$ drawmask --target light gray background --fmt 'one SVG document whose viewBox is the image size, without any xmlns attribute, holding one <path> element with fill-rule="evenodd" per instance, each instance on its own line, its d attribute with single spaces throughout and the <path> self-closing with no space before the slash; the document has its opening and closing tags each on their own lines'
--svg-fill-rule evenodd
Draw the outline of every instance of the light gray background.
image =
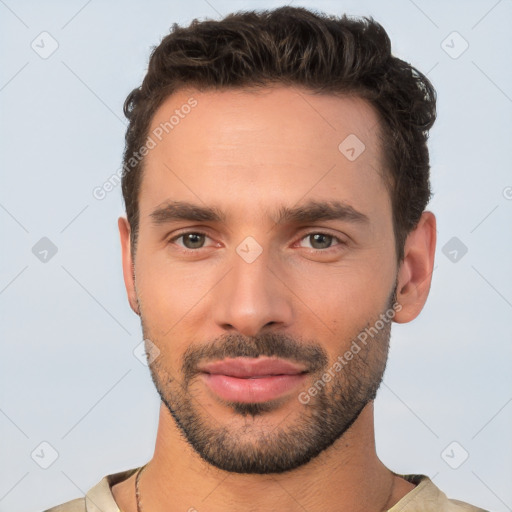
<svg viewBox="0 0 512 512">
<path fill-rule="evenodd" d="M 140 320 L 129 310 L 122 279 L 117 219 L 123 212 L 120 186 L 99 201 L 91 193 L 120 168 L 125 127 L 122 105 L 127 94 L 142 81 L 150 51 L 176 22 L 187 25 L 194 17 L 218 18 L 237 9 L 276 7 L 283 3 L 270 1 L 191 0 L 186 2 L 156 1 L 28 1 L 0 0 L 1 67 L 0 82 L 2 185 L 0 191 L 1 252 L 0 293 L 2 335 L 0 423 L 1 450 L 0 511 L 37 511 L 80 496 L 107 474 L 144 464 L 153 454 L 159 402 L 147 369 L 132 353 L 141 340 Z M 438 119 L 430 138 L 434 197 L 429 208 L 438 216 L 438 244 L 431 296 L 421 316 L 409 325 L 394 325 L 389 365 L 376 404 L 377 447 L 381 459 L 399 473 L 426 473 L 449 495 L 498 512 L 512 510 L 512 268 L 511 222 L 512 218 L 512 133 L 511 1 L 330 1 L 296 2 L 291 5 L 313 7 L 334 14 L 372 15 L 387 28 L 395 53 L 428 74 L 438 92 Z M 31 250 L 43 236 L 54 242 L 59 252 L 42 263 Z M 31 48 L 32 41 L 49 51 L 51 42 L 42 32 L 47 31 L 60 45 L 46 60 Z M 455 263 L 453 247 L 442 248 L 455 236 L 468 250 L 463 257 L 459 247 Z M 39 466 L 51 462 L 52 449 L 40 444 L 47 441 L 60 455 L 47 470 Z M 466 43 L 470 47 L 455 59 Z"/>
</svg>

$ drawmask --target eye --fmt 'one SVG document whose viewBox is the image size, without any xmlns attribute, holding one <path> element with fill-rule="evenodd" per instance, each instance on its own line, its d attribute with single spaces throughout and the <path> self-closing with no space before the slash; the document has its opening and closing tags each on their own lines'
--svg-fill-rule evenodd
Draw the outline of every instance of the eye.
<svg viewBox="0 0 512 512">
<path fill-rule="evenodd" d="M 181 234 L 170 239 L 169 242 L 174 242 L 180 239 L 183 239 L 183 245 L 179 244 L 177 246 L 190 250 L 199 249 L 203 248 L 203 245 L 208 234 L 201 232 L 186 232 Z"/>
<path fill-rule="evenodd" d="M 319 232 L 315 232 L 313 233 L 309 233 L 300 240 L 309 240 L 311 245 L 312 249 L 320 251 L 324 251 L 333 247 L 332 243 L 335 239 L 338 243 L 334 245 L 339 245 L 344 244 L 342 240 L 335 236 L 327 233 Z"/>
</svg>

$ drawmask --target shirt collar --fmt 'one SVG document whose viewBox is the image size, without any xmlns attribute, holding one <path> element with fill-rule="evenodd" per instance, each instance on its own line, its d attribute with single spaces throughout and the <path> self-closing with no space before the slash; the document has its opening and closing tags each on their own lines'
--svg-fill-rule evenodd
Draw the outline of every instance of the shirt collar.
<svg viewBox="0 0 512 512">
<path fill-rule="evenodd" d="M 140 468 L 136 468 L 116 473 L 105 477 L 87 492 L 85 499 L 87 512 L 120 512 L 112 494 L 111 487 L 119 482 L 125 480 L 134 474 Z"/>
</svg>

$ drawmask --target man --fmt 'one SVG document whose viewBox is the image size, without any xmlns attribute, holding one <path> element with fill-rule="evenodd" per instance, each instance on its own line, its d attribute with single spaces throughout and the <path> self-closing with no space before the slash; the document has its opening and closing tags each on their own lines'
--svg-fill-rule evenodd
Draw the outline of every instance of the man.
<svg viewBox="0 0 512 512">
<path fill-rule="evenodd" d="M 52 512 L 297 511 L 477 511 L 482 509 L 448 498 L 424 475 L 395 475 L 375 455 L 373 403 L 385 369 L 392 322 L 408 323 L 421 312 L 429 293 L 436 241 L 435 216 L 425 209 L 430 196 L 427 135 L 435 120 L 435 91 L 425 75 L 391 55 L 389 37 L 374 20 L 327 17 L 301 8 L 284 7 L 273 11 L 238 13 L 219 21 L 193 22 L 188 28 L 175 27 L 153 52 L 144 82 L 126 99 L 125 112 L 129 120 L 124 159 L 123 189 L 127 218 L 119 218 L 124 277 L 130 306 L 140 317 L 152 378 L 162 401 L 154 456 L 145 466 L 106 476 L 83 497 L 53 508 Z"/>
</svg>

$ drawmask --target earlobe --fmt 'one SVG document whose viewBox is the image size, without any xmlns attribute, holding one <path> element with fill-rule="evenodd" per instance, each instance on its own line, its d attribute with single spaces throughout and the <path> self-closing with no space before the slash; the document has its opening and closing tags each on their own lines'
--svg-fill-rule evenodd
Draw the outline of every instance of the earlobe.
<svg viewBox="0 0 512 512">
<path fill-rule="evenodd" d="M 408 235 L 404 249 L 404 257 L 398 272 L 397 301 L 401 306 L 401 310 L 396 313 L 394 320 L 398 323 L 406 323 L 417 317 L 423 308 L 429 293 L 433 270 L 436 240 L 436 220 L 434 214 L 430 212 L 424 212 L 421 217 L 416 228 Z"/>
<path fill-rule="evenodd" d="M 118 225 L 120 236 L 122 256 L 123 276 L 129 302 L 131 308 L 136 314 L 140 316 L 140 314 L 135 287 L 135 269 L 130 247 L 131 235 L 131 230 L 128 220 L 124 217 L 119 217 L 118 221 Z"/>
</svg>

